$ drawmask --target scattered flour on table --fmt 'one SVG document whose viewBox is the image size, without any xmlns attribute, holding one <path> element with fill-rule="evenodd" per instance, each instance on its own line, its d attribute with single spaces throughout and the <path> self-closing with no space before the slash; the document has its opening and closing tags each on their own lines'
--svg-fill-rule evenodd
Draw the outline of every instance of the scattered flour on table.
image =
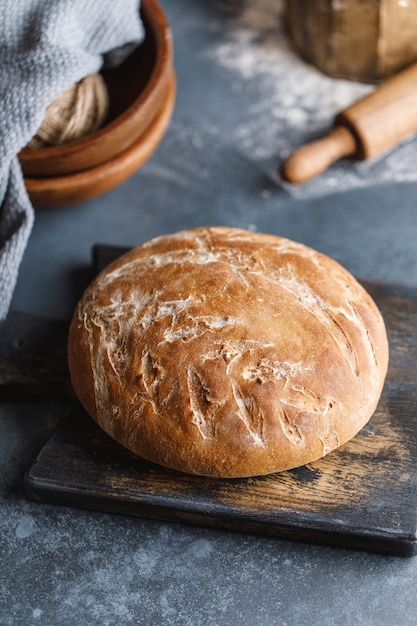
<svg viewBox="0 0 417 626">
<path fill-rule="evenodd" d="M 246 0 L 233 18 L 229 18 L 223 41 L 206 52 L 213 61 L 231 74 L 231 90 L 252 90 L 251 102 L 245 122 L 235 129 L 235 136 L 239 149 L 253 161 L 260 163 L 270 178 L 280 182 L 276 173 L 278 164 L 296 147 L 324 135 L 332 126 L 335 114 L 372 90 L 373 86 L 345 80 L 330 78 L 302 60 L 296 53 L 286 31 L 284 17 L 284 0 L 259 0 L 255 3 Z M 289 192 L 299 196 L 320 195 L 337 190 L 397 180 L 417 180 L 417 141 L 408 140 L 394 150 L 371 161 L 356 163 L 346 160 L 340 161 L 319 177 L 302 186 L 285 185 Z"/>
<path fill-rule="evenodd" d="M 35 532 L 36 528 L 36 523 L 34 519 L 31 515 L 27 514 L 22 516 L 21 517 L 15 529 L 15 534 L 16 538 L 21 539 L 25 539 L 31 536 Z"/>
</svg>

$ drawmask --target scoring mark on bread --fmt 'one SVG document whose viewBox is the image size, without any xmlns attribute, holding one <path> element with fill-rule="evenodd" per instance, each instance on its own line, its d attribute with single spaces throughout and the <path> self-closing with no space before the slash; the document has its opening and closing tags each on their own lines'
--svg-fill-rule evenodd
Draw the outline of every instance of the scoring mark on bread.
<svg viewBox="0 0 417 626">
<path fill-rule="evenodd" d="M 260 407 L 252 395 L 244 395 L 239 387 L 236 383 L 232 383 L 232 389 L 235 401 L 238 409 L 236 414 L 246 427 L 254 443 L 261 447 L 266 447 L 263 433 L 264 421 L 264 417 Z"/>
<path fill-rule="evenodd" d="M 274 344 L 270 343 L 265 344 L 265 343 L 255 340 L 216 340 L 211 343 L 214 348 L 202 356 L 202 361 L 213 360 L 220 360 L 226 364 L 226 374 L 230 374 L 232 369 L 243 356 L 256 350 L 264 349 L 273 347 Z"/>
<path fill-rule="evenodd" d="M 93 297 L 84 296 L 78 308 L 78 316 L 89 338 L 90 359 L 93 381 L 96 409 L 98 415 L 107 414 L 106 408 L 108 404 L 109 392 L 106 373 L 106 364 L 108 363 L 115 378 L 121 381 L 130 362 L 128 350 L 126 349 L 133 324 L 138 314 L 138 303 L 131 299 L 124 301 L 115 296 L 107 306 L 98 307 Z M 94 335 L 98 329 L 102 340 L 94 341 Z"/>
<path fill-rule="evenodd" d="M 284 408 L 280 409 L 278 418 L 282 429 L 283 433 L 291 443 L 297 446 L 303 443 L 303 437 L 299 429 L 295 423 L 291 421 L 287 413 Z"/>
<path fill-rule="evenodd" d="M 145 351 L 141 360 L 141 373 L 142 383 L 146 393 L 145 399 L 149 401 L 151 404 L 155 413 L 157 414 L 161 408 L 161 406 L 167 401 L 160 398 L 160 384 L 166 377 L 166 371 L 159 365 L 157 361 L 154 361 L 149 351 Z"/>
<path fill-rule="evenodd" d="M 295 302 L 303 309 L 316 318 L 319 323 L 324 327 L 333 339 L 350 368 L 356 379 L 359 375 L 357 357 L 356 353 L 348 336 L 345 330 L 336 318 L 337 313 L 346 314 L 340 308 L 336 311 L 322 298 L 315 293 L 295 272 L 292 266 L 288 263 L 286 266 L 278 267 L 268 262 L 264 276 L 265 280 L 279 286 L 294 297 Z M 363 324 L 357 317 L 355 322 Z"/>
<path fill-rule="evenodd" d="M 208 332 L 218 331 L 230 325 L 235 326 L 239 323 L 238 319 L 228 316 L 218 316 L 194 315 L 190 312 L 190 308 L 195 305 L 201 305 L 202 300 L 191 295 L 184 299 L 165 301 L 159 299 L 160 295 L 158 292 L 154 292 L 151 298 L 148 298 L 140 319 L 140 328 L 143 333 L 158 322 L 170 317 L 169 327 L 163 333 L 163 340 L 160 344 L 178 341 L 186 342 L 198 338 Z"/>
<path fill-rule="evenodd" d="M 184 342 L 196 339 L 207 332 L 211 332 L 222 329 L 229 325 L 236 325 L 237 320 L 233 318 L 222 316 L 187 316 L 181 324 L 175 326 L 173 319 L 172 321 L 171 328 L 166 330 L 164 333 L 164 340 L 169 343 L 180 340 Z"/>
<path fill-rule="evenodd" d="M 160 293 L 155 291 L 147 300 L 143 309 L 140 320 L 140 327 L 142 332 L 146 332 L 149 328 L 157 322 L 167 317 L 171 317 L 171 325 L 175 324 L 179 315 L 183 312 L 187 310 L 194 300 L 193 296 L 190 294 L 187 298 L 167 301 L 160 300 Z"/>
<path fill-rule="evenodd" d="M 298 363 L 292 363 L 284 361 L 273 361 L 263 357 L 257 364 L 251 365 L 245 368 L 242 373 L 243 378 L 249 381 L 262 383 L 271 382 L 275 382 L 281 379 L 289 380 L 291 378 L 295 375 L 310 369 Z"/>
<path fill-rule="evenodd" d="M 192 415 L 191 422 L 196 425 L 203 439 L 213 439 L 215 435 L 215 424 L 214 420 L 217 412 L 223 405 L 225 401 L 217 402 L 213 400 L 209 386 L 204 382 L 202 378 L 192 365 L 189 365 L 187 369 L 187 383 Z"/>
</svg>

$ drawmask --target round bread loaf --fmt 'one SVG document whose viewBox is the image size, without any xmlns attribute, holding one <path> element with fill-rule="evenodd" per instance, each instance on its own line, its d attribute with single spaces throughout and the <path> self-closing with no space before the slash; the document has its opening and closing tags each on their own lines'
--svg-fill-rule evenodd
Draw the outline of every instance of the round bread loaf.
<svg viewBox="0 0 417 626">
<path fill-rule="evenodd" d="M 349 272 L 330 258 L 303 245 L 280 237 L 224 227 L 195 229 L 155 238 L 122 256 L 103 270 L 86 290 L 75 311 L 69 334 L 69 365 L 74 391 L 89 414 L 111 437 L 141 457 L 176 470 L 213 477 L 244 477 L 268 474 L 300 466 L 324 456 L 353 437 L 372 416 L 380 397 L 388 365 L 388 344 L 383 319 L 374 301 Z"/>
</svg>

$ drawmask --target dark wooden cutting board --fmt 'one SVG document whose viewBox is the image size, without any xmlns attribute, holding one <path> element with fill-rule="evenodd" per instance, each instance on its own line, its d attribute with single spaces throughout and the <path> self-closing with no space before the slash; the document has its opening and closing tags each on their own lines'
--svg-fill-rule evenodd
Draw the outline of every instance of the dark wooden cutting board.
<svg viewBox="0 0 417 626">
<path fill-rule="evenodd" d="M 96 426 L 77 404 L 42 450 L 27 476 L 27 488 L 33 497 L 47 502 L 259 534 L 287 539 L 321 543 L 406 556 L 416 555 L 417 550 L 417 300 L 414 291 L 401 287 L 363 282 L 378 304 L 386 321 L 390 344 L 390 366 L 382 397 L 373 419 L 352 441 L 321 460 L 298 469 L 264 477 L 233 480 L 209 479 L 177 473 L 141 460 L 114 442 Z"/>
</svg>

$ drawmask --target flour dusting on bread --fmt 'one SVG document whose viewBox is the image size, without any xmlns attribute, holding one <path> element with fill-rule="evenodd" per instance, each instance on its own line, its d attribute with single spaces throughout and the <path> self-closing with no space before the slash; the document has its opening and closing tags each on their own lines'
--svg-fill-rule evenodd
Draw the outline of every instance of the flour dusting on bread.
<svg viewBox="0 0 417 626">
<path fill-rule="evenodd" d="M 209 476 L 240 477 L 271 473 L 302 465 L 324 456 L 353 437 L 373 415 L 382 390 L 388 364 L 388 345 L 383 319 L 373 300 L 350 273 L 330 258 L 303 245 L 275 236 L 222 227 L 194 229 L 156 238 L 127 253 L 104 270 L 87 289 L 74 314 L 69 340 L 69 364 L 74 389 L 88 412 L 108 434 L 140 456 L 173 469 Z"/>
</svg>

